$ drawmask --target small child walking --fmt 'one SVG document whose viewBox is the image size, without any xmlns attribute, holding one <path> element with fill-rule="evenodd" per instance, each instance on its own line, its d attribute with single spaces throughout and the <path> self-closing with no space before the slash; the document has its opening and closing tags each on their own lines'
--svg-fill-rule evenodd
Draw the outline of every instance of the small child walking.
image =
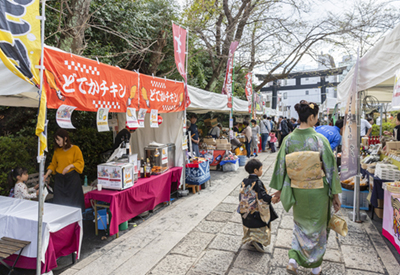
<svg viewBox="0 0 400 275">
<path fill-rule="evenodd" d="M 39 186 L 37 185 L 34 187 L 28 189 L 27 185 L 25 183 L 28 179 L 28 173 L 26 168 L 18 167 L 16 167 L 9 173 L 8 178 L 8 182 L 11 189 L 9 196 L 9 197 L 13 197 L 19 199 L 30 199 L 37 198 L 39 192 L 38 188 Z"/>
<path fill-rule="evenodd" d="M 276 152 L 275 141 L 276 143 L 277 139 L 275 133 L 271 132 L 269 135 L 270 136 L 269 145 L 272 153 Z"/>
<path fill-rule="evenodd" d="M 242 217 L 244 235 L 242 241 L 243 244 L 250 242 L 259 252 L 264 252 L 264 246 L 270 245 L 271 237 L 271 222 L 278 218 L 271 204 L 272 203 L 278 203 L 278 198 L 268 195 L 265 186 L 259 178 L 263 173 L 261 160 L 256 159 L 250 159 L 245 166 L 245 170 L 249 173 L 249 177 L 243 180 L 239 196 L 239 206 L 237 211 Z"/>
</svg>

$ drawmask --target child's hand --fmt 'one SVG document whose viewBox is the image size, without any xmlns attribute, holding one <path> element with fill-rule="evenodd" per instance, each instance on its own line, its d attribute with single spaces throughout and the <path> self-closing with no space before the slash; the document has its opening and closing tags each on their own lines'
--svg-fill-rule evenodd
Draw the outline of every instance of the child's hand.
<svg viewBox="0 0 400 275">
<path fill-rule="evenodd" d="M 279 199 L 277 197 L 273 197 L 271 200 L 273 204 L 275 204 L 279 202 Z"/>
<path fill-rule="evenodd" d="M 38 184 L 33 188 L 38 189 L 39 188 L 39 184 Z"/>
</svg>

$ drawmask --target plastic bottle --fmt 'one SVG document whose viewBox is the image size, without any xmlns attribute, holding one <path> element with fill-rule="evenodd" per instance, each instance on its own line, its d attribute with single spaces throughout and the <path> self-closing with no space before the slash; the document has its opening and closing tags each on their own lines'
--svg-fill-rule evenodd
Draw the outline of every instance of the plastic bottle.
<svg viewBox="0 0 400 275">
<path fill-rule="evenodd" d="M 88 186 L 88 182 L 87 175 L 85 175 L 84 180 L 84 186 L 87 187 Z"/>
</svg>

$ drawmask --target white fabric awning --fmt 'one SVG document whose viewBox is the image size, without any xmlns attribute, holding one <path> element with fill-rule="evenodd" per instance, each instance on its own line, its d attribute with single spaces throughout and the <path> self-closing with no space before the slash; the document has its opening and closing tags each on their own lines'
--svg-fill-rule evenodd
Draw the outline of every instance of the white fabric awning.
<svg viewBox="0 0 400 275">
<path fill-rule="evenodd" d="M 358 81 L 358 91 L 366 91 L 367 95 L 375 96 L 380 102 L 391 102 L 393 93 L 395 72 L 400 69 L 400 24 L 389 33 L 382 39 L 360 59 Z M 350 90 L 354 72 L 354 66 L 339 85 L 337 89 L 338 93 L 338 102 L 346 102 Z"/>
</svg>

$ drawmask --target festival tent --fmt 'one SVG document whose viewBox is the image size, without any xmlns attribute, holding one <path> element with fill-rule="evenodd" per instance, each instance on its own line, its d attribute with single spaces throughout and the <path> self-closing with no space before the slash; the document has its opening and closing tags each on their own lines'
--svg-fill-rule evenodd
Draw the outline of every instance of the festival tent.
<svg viewBox="0 0 400 275">
<path fill-rule="evenodd" d="M 337 99 L 335 98 L 327 97 L 325 101 L 321 104 L 320 108 L 320 112 L 325 112 L 329 110 L 329 114 L 333 114 L 335 106 L 337 102 Z"/>
<path fill-rule="evenodd" d="M 400 69 L 400 25 L 398 25 L 384 37 L 360 59 L 359 64 L 358 87 L 358 91 L 365 91 L 366 95 L 374 96 L 382 103 L 387 102 L 391 102 L 393 93 L 395 73 Z M 351 85 L 355 69 L 354 65 L 353 67 L 342 82 L 338 85 L 338 102 L 342 102 L 345 103 L 351 90 Z"/>
</svg>

